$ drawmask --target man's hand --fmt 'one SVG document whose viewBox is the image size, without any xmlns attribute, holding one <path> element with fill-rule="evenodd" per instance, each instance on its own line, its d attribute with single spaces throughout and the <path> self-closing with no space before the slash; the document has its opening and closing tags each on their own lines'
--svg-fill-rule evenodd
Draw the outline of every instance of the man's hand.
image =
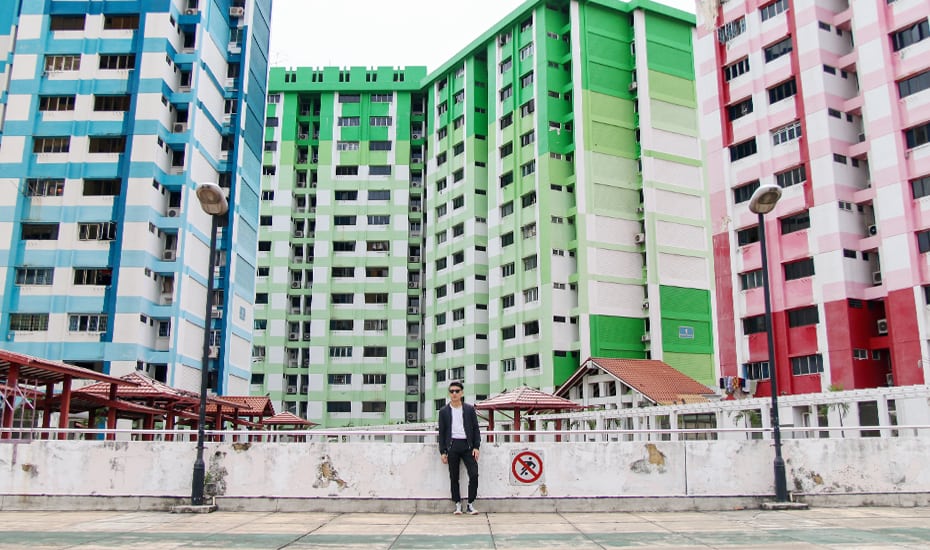
<svg viewBox="0 0 930 550">
<path fill-rule="evenodd" d="M 480 452 L 478 448 L 472 450 L 472 452 L 473 456 L 476 461 L 479 459 Z"/>
<path fill-rule="evenodd" d="M 444 464 L 448 464 L 448 458 L 447 454 L 442 454 L 441 457 L 441 462 Z"/>
</svg>

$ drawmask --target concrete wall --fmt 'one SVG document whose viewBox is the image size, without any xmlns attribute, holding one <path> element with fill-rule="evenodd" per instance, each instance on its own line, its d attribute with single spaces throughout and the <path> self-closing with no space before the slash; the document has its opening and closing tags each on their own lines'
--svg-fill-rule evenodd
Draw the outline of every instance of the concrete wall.
<svg viewBox="0 0 930 550">
<path fill-rule="evenodd" d="M 732 441 L 561 443 L 488 443 L 482 448 L 479 493 L 482 498 L 579 497 L 699 497 L 760 496 L 774 494 L 771 441 Z M 211 443 L 207 445 L 208 493 L 231 498 L 346 498 L 447 499 L 449 488 L 446 468 L 441 464 L 434 444 L 370 442 L 366 443 L 312 443 Z M 191 471 L 195 453 L 193 444 L 164 442 L 38 441 L 0 445 L 0 495 L 6 502 L 14 495 L 184 497 L 190 495 Z M 920 493 L 930 491 L 930 470 L 923 468 L 930 449 L 930 440 L 919 438 L 851 439 L 789 440 L 784 443 L 789 489 L 812 495 Z M 540 484 L 519 484 L 511 479 L 512 455 L 527 448 L 539 454 L 544 462 Z"/>
</svg>

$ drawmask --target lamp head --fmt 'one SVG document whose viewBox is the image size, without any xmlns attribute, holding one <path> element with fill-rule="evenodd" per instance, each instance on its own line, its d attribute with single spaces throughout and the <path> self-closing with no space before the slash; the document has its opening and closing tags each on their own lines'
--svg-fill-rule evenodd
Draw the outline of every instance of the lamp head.
<svg viewBox="0 0 930 550">
<path fill-rule="evenodd" d="M 755 190 L 750 199 L 749 209 L 754 213 L 759 214 L 766 214 L 774 209 L 782 194 L 782 190 L 778 185 L 772 184 L 767 184 L 761 186 Z"/>
<path fill-rule="evenodd" d="M 215 183 L 208 182 L 198 184 L 195 192 L 203 210 L 208 214 L 212 216 L 225 215 L 228 211 L 229 205 L 224 192 L 222 188 Z"/>
</svg>

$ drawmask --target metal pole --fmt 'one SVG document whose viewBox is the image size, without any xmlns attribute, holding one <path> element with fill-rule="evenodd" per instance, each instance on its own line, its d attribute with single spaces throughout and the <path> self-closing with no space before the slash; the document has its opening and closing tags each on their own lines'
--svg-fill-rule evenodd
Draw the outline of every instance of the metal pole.
<svg viewBox="0 0 930 550">
<path fill-rule="evenodd" d="M 210 321 L 212 316 L 215 254 L 218 226 L 218 215 L 211 215 L 211 231 L 208 266 L 206 302 L 204 318 L 205 325 L 204 330 L 201 371 L 201 379 L 197 439 L 197 452 L 193 468 L 191 504 L 195 506 L 203 505 L 204 501 L 205 469 L 204 459 L 205 421 L 205 411 L 207 399 L 207 389 L 209 378 L 211 325 Z"/>
<path fill-rule="evenodd" d="M 771 416 L 775 449 L 774 468 L 775 494 L 776 502 L 788 502 L 788 497 L 785 464 L 782 456 L 778 398 L 777 371 L 775 357 L 770 290 L 766 239 L 764 225 L 764 214 L 758 213 L 758 219 L 759 235 L 760 239 L 766 328 L 769 357 L 769 367 L 771 386 L 771 403 L 772 411 Z"/>
</svg>

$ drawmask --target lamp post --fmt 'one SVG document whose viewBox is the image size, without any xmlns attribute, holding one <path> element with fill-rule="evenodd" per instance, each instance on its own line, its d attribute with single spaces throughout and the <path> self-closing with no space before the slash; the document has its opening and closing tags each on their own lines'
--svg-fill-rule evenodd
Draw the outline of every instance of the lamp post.
<svg viewBox="0 0 930 550">
<path fill-rule="evenodd" d="M 196 459 L 193 468 L 191 502 L 192 506 L 201 506 L 204 502 L 205 466 L 203 457 L 205 436 L 204 431 L 210 356 L 210 323 L 212 308 L 212 294 L 214 281 L 215 259 L 215 251 L 219 221 L 228 211 L 229 206 L 223 190 L 216 183 L 202 183 L 197 186 L 196 195 L 203 209 L 211 218 L 211 228 L 207 280 L 206 302 L 204 320 L 205 324 L 204 331 L 202 355 L 198 426 Z"/>
<path fill-rule="evenodd" d="M 775 360 L 771 305 L 771 294 L 770 289 L 766 239 L 764 225 L 764 215 L 772 211 L 775 207 L 782 194 L 780 186 L 772 184 L 767 184 L 759 187 L 752 195 L 750 200 L 749 209 L 758 216 L 759 237 L 761 245 L 761 254 L 765 315 L 771 387 L 771 398 L 773 434 L 775 451 L 774 466 L 775 496 L 777 502 L 787 502 L 788 498 L 785 464 L 782 455 L 778 400 L 777 370 Z"/>
</svg>

